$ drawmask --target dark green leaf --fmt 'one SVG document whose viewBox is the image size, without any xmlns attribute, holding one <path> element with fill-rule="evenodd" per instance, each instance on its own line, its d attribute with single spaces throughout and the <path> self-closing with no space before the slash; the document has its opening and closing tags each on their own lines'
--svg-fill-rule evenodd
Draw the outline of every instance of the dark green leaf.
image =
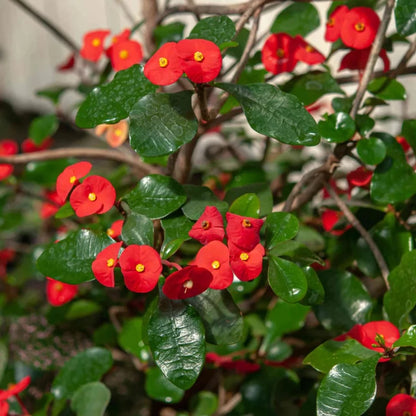
<svg viewBox="0 0 416 416">
<path fill-rule="evenodd" d="M 289 240 L 295 237 L 299 229 L 299 223 L 296 217 L 290 213 L 280 212 L 268 214 L 265 224 L 266 228 L 266 248 L 270 250 L 276 246 L 276 244 L 284 241 Z"/>
<path fill-rule="evenodd" d="M 258 218 L 260 210 L 260 201 L 256 194 L 252 193 L 248 193 L 241 196 L 236 199 L 231 205 L 229 209 L 229 212 L 242 216 L 247 216 L 255 218 Z"/>
<path fill-rule="evenodd" d="M 198 123 L 192 109 L 191 102 L 192 91 L 183 91 L 172 94 L 161 93 L 153 94 L 149 94 L 140 99 L 132 108 L 130 112 L 130 123 L 129 130 L 131 147 L 142 157 L 154 157 L 172 153 L 184 144 L 192 140 L 197 132 Z"/>
<path fill-rule="evenodd" d="M 61 96 L 64 92 L 68 90 L 68 87 L 62 87 L 58 86 L 56 87 L 52 87 L 45 89 L 36 91 L 36 95 L 39 96 L 47 98 L 55 105 L 57 105 Z"/>
<path fill-rule="evenodd" d="M 172 383 L 166 378 L 158 367 L 151 367 L 146 373 L 145 390 L 147 395 L 151 398 L 162 402 L 169 403 L 176 403 L 182 400 L 184 395 L 185 391 Z"/>
<path fill-rule="evenodd" d="M 401 83 L 394 79 L 390 79 L 386 77 L 380 77 L 382 78 L 377 78 L 371 81 L 368 86 L 368 90 L 372 93 L 377 97 L 384 100 L 405 100 L 407 95 L 405 89 Z"/>
<path fill-rule="evenodd" d="M 205 416 L 214 415 L 217 409 L 218 405 L 218 400 L 217 396 L 213 393 L 209 391 L 200 391 L 193 399 L 191 404 L 192 412 L 192 416 Z"/>
<path fill-rule="evenodd" d="M 349 113 L 351 109 L 352 105 L 353 98 L 351 97 L 335 97 L 332 101 L 331 103 L 333 108 L 335 112 L 340 112 Z"/>
<path fill-rule="evenodd" d="M 357 152 L 361 159 L 364 163 L 372 165 L 376 165 L 382 162 L 386 155 L 386 147 L 381 139 L 375 137 L 371 137 L 371 138 L 358 141 L 357 146 Z"/>
<path fill-rule="evenodd" d="M 185 301 L 192 305 L 198 312 L 205 327 L 206 340 L 212 344 L 223 345 L 233 344 L 241 341 L 243 333 L 243 320 L 240 311 L 234 302 L 230 294 L 225 290 L 217 290 L 209 289 L 199 295 L 188 299 Z"/>
<path fill-rule="evenodd" d="M 93 301 L 84 299 L 80 299 L 72 303 L 71 304 L 69 309 L 65 316 L 67 320 L 72 320 L 82 318 L 93 314 L 98 312 L 102 309 L 100 304 Z"/>
<path fill-rule="evenodd" d="M 161 225 L 164 231 L 164 238 L 162 246 L 160 253 L 161 253 L 162 258 L 168 258 L 174 254 L 177 249 L 181 246 L 183 242 L 190 239 L 188 233 L 192 227 L 193 223 L 184 216 L 177 214 L 168 217 L 161 220 Z"/>
<path fill-rule="evenodd" d="M 35 162 L 31 162 L 27 164 L 25 170 L 23 174 L 23 180 L 29 182 L 34 182 L 40 185 L 49 187 L 56 184 L 56 180 L 59 174 L 68 166 L 75 161 L 68 159 L 58 159 L 56 160 L 43 161 Z"/>
<path fill-rule="evenodd" d="M 330 142 L 340 143 L 348 140 L 354 135 L 355 131 L 355 122 L 348 114 L 341 112 L 329 115 L 326 120 L 319 121 L 318 126 L 319 134 L 324 138 Z"/>
<path fill-rule="evenodd" d="M 118 342 L 121 347 L 127 352 L 136 356 L 143 362 L 147 362 L 150 356 L 148 347 L 144 343 L 142 333 L 142 317 L 137 317 L 128 320 L 124 323 L 121 330 L 118 335 Z"/>
<path fill-rule="evenodd" d="M 360 114 L 356 115 L 355 120 L 357 127 L 358 132 L 363 136 L 366 136 L 373 128 L 375 124 L 375 123 L 374 119 L 369 116 L 365 114 Z"/>
<path fill-rule="evenodd" d="M 75 392 L 71 401 L 71 409 L 75 412 L 77 416 L 103 416 L 105 412 L 106 408 L 110 401 L 111 396 L 111 392 L 105 385 L 100 382 L 92 382 L 83 385 Z"/>
<path fill-rule="evenodd" d="M 8 360 L 8 349 L 6 345 L 2 342 L 0 342 L 0 383 L 2 379 L 4 372 L 6 368 Z"/>
<path fill-rule="evenodd" d="M 124 222 L 122 229 L 121 237 L 124 242 L 129 245 L 133 244 L 142 245 L 146 245 L 153 246 L 154 233 L 154 229 L 152 221 L 146 216 L 132 211 L 127 214 L 127 218 Z"/>
<path fill-rule="evenodd" d="M 46 276 L 70 284 L 78 284 L 95 279 L 91 269 L 91 265 L 99 252 L 115 241 L 103 233 L 98 234 L 90 230 L 82 229 L 68 235 L 65 239 L 51 245 L 41 254 L 37 261 L 37 269 Z"/>
<path fill-rule="evenodd" d="M 227 50 L 227 55 L 228 55 L 238 60 L 240 59 L 242 55 L 250 33 L 249 29 L 243 28 L 242 29 L 238 34 L 235 40 L 238 44 L 238 46 L 231 48 Z"/>
<path fill-rule="evenodd" d="M 317 252 L 325 249 L 325 241 L 321 233 L 319 233 L 316 229 L 300 224 L 298 233 L 296 236 L 295 241 L 304 245 L 312 251 Z"/>
<path fill-rule="evenodd" d="M 318 12 L 312 4 L 308 3 L 293 3 L 282 11 L 276 18 L 272 25 L 271 30 L 272 33 L 284 32 L 292 36 L 298 35 L 305 36 L 320 26 L 320 20 Z"/>
<path fill-rule="evenodd" d="M 52 386 L 51 391 L 56 399 L 70 398 L 78 388 L 87 383 L 98 381 L 111 367 L 113 363 L 111 353 L 105 349 L 97 347 L 94 347 L 86 350 L 78 354 L 66 362 L 54 380 Z"/>
<path fill-rule="evenodd" d="M 311 266 L 306 266 L 301 268 L 304 273 L 307 280 L 308 288 L 307 292 L 305 296 L 302 300 L 301 303 L 305 305 L 317 305 L 323 303 L 325 296 L 325 292 L 321 282 L 316 272 Z"/>
<path fill-rule="evenodd" d="M 151 219 L 158 219 L 166 216 L 180 208 L 186 200 L 185 192 L 182 186 L 172 178 L 165 176 L 155 174 L 144 177 L 135 188 L 124 197 L 131 210 L 135 212 L 146 216 Z"/>
<path fill-rule="evenodd" d="M 400 339 L 396 341 L 393 345 L 395 347 L 406 347 L 408 346 L 416 348 L 416 325 L 411 325 L 404 333 L 400 338 Z"/>
<path fill-rule="evenodd" d="M 199 38 L 208 40 L 215 43 L 219 46 L 224 43 L 230 41 L 234 36 L 236 31 L 235 26 L 233 22 L 229 17 L 225 16 L 212 16 L 200 20 L 192 30 L 188 38 L 195 39 Z"/>
<path fill-rule="evenodd" d="M 50 115 L 47 115 L 35 118 L 31 123 L 29 129 L 29 137 L 33 140 L 35 144 L 40 145 L 46 138 L 51 136 L 55 133 L 59 126 L 59 122 L 57 117 L 54 113 Z"/>
<path fill-rule="evenodd" d="M 379 98 L 375 97 L 367 97 L 364 101 L 363 103 L 363 107 L 373 107 L 382 106 L 386 106 L 388 105 L 387 102 Z"/>
<path fill-rule="evenodd" d="M 395 19 L 396 23 L 397 31 L 403 35 L 407 36 L 412 34 L 416 32 L 416 0 L 397 0 L 395 8 Z"/>
<path fill-rule="evenodd" d="M 158 87 L 149 82 L 143 73 L 143 67 L 139 65 L 135 65 L 125 70 L 118 71 L 112 81 L 105 85 L 94 88 L 80 107 L 76 116 L 76 124 L 82 128 L 93 128 L 100 124 L 107 123 L 112 124 L 128 117 L 130 111 L 134 105 L 138 100 L 146 95 L 155 91 Z"/>
<path fill-rule="evenodd" d="M 410 144 L 414 152 L 416 152 L 416 119 L 411 119 L 403 121 L 401 135 L 405 137 L 406 141 Z"/>
<path fill-rule="evenodd" d="M 244 111 L 248 122 L 253 129 L 260 133 L 271 137 L 288 144 L 313 146 L 319 143 L 319 136 L 316 124 L 314 120 L 301 103 L 295 96 L 283 92 L 270 84 L 258 83 L 247 85 L 240 85 L 225 83 L 217 83 L 216 86 L 230 93 L 238 100 Z"/>
<path fill-rule="evenodd" d="M 185 24 L 181 22 L 174 22 L 169 24 L 161 26 L 157 26 L 153 32 L 155 39 L 156 43 L 156 47 L 159 48 L 165 43 L 170 42 L 177 42 L 183 38 L 183 31 L 185 27 Z"/>
<path fill-rule="evenodd" d="M 275 245 L 273 249 L 271 249 L 270 253 L 275 256 L 279 256 L 288 257 L 293 261 L 299 262 L 305 264 L 317 263 L 324 264 L 324 263 L 318 255 L 302 244 L 296 241 L 284 241 Z"/>
<path fill-rule="evenodd" d="M 60 219 L 68 218 L 69 217 L 75 214 L 75 212 L 72 207 L 69 201 L 59 208 L 55 215 L 55 218 Z"/>
</svg>

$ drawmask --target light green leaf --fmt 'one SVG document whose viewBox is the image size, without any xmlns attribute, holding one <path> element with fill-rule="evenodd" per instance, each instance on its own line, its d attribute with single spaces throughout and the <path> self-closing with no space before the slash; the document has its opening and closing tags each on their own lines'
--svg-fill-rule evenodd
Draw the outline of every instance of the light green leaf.
<svg viewBox="0 0 416 416">
<path fill-rule="evenodd" d="M 103 416 L 107 406 L 110 402 L 111 394 L 110 390 L 101 382 L 92 382 L 83 385 L 75 392 L 71 401 L 71 409 L 75 412 L 77 416 Z"/>
<path fill-rule="evenodd" d="M 47 115 L 35 118 L 31 123 L 29 127 L 29 137 L 38 145 L 42 144 L 42 143 L 46 138 L 51 136 L 55 133 L 59 126 L 59 122 L 57 117 L 54 113 L 50 115 Z"/>
</svg>

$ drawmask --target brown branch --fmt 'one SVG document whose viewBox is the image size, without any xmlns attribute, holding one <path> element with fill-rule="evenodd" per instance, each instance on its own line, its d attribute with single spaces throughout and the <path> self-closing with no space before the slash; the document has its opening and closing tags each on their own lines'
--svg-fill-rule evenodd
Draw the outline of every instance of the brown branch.
<svg viewBox="0 0 416 416">
<path fill-rule="evenodd" d="M 216 416 L 218 415 L 219 416 L 228 414 L 232 410 L 241 402 L 242 398 L 242 397 L 241 393 L 236 393 L 236 394 L 232 396 L 230 400 L 220 407 L 215 414 Z"/>
<path fill-rule="evenodd" d="M 157 0 L 140 0 L 142 7 L 142 14 L 145 22 L 144 35 L 144 43 L 146 47 L 148 53 L 151 54 L 155 48 L 155 44 L 153 34 L 154 30 L 158 23 L 158 15 L 159 13 Z"/>
<path fill-rule="evenodd" d="M 400 62 L 395 70 L 391 71 L 390 77 L 393 78 L 398 75 L 402 73 L 404 70 L 408 69 L 407 65 L 410 60 L 416 52 L 416 40 L 414 40 L 410 45 L 407 51 Z M 416 69 L 414 66 L 413 69 L 414 67 L 416 71 Z"/>
</svg>

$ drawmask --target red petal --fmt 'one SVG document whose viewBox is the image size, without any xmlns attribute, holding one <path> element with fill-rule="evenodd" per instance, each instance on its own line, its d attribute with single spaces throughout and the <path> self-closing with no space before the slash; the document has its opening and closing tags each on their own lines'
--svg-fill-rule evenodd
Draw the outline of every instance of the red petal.
<svg viewBox="0 0 416 416">
<path fill-rule="evenodd" d="M 115 287 L 114 276 L 114 269 L 117 264 L 120 249 L 122 245 L 122 242 L 118 242 L 110 245 L 103 250 L 97 254 L 96 259 L 92 263 L 92 270 L 95 277 L 101 284 L 107 287 Z M 113 264 L 109 266 L 107 262 L 111 259 L 113 260 Z"/>
</svg>

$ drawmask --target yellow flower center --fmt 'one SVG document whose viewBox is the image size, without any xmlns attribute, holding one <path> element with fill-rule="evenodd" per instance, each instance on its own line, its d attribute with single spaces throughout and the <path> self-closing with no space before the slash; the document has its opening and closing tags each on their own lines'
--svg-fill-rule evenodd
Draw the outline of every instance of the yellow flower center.
<svg viewBox="0 0 416 416">
<path fill-rule="evenodd" d="M 252 223 L 247 219 L 244 219 L 242 222 L 242 226 L 245 228 L 250 228 L 252 227 Z"/>
<path fill-rule="evenodd" d="M 112 258 L 111 258 L 107 260 L 107 267 L 109 267 L 109 268 L 114 266 L 115 262 L 116 261 Z"/>
<path fill-rule="evenodd" d="M 206 220 L 202 221 L 202 228 L 205 230 L 209 229 L 211 226 L 210 222 L 208 221 L 204 221 Z"/>
<path fill-rule="evenodd" d="M 311 53 L 315 51 L 315 49 L 310 45 L 306 45 L 305 50 L 307 51 L 305 52 Z"/>
<path fill-rule="evenodd" d="M 183 283 L 184 293 L 185 293 L 189 290 L 193 288 L 193 282 L 192 280 L 188 280 Z"/>
<path fill-rule="evenodd" d="M 280 49 L 277 49 L 276 53 L 278 57 L 279 58 L 283 58 L 285 55 L 285 51 L 283 49 L 279 48 Z"/>
<path fill-rule="evenodd" d="M 240 259 L 243 261 L 247 261 L 249 259 L 249 255 L 246 253 L 244 252 L 240 254 Z"/>
<path fill-rule="evenodd" d="M 360 32 L 364 30 L 365 28 L 365 27 L 364 23 L 358 22 L 360 23 L 355 24 L 354 29 L 355 27 L 356 31 Z"/>
<path fill-rule="evenodd" d="M 56 283 L 55 286 L 55 291 L 60 292 L 63 290 L 63 284 L 59 282 L 60 283 Z"/>
<path fill-rule="evenodd" d="M 120 50 L 119 56 L 121 59 L 125 59 L 128 58 L 129 54 L 127 50 L 122 50 L 121 52 Z"/>
<path fill-rule="evenodd" d="M 72 185 L 77 179 L 76 176 L 71 176 L 69 180 L 69 181 Z"/>
<path fill-rule="evenodd" d="M 168 64 L 169 63 L 167 58 L 163 57 L 160 57 L 159 60 L 159 66 L 162 68 L 166 67 Z"/>
<path fill-rule="evenodd" d="M 97 198 L 96 194 L 94 193 L 89 193 L 88 198 L 90 201 L 95 201 Z"/>
<path fill-rule="evenodd" d="M 136 271 L 140 273 L 144 271 L 145 270 L 145 266 L 142 264 L 140 263 L 136 265 Z"/>
<path fill-rule="evenodd" d="M 94 38 L 92 41 L 92 45 L 95 47 L 96 47 L 100 46 L 101 42 L 102 41 L 98 38 Z"/>
<path fill-rule="evenodd" d="M 117 137 L 121 136 L 122 132 L 122 130 L 120 129 L 116 129 L 114 132 L 114 133 Z"/>
<path fill-rule="evenodd" d="M 214 270 L 215 268 L 215 270 L 220 268 L 220 262 L 216 260 L 214 261 L 213 261 L 211 265 Z"/>
<path fill-rule="evenodd" d="M 114 230 L 110 228 L 108 229 L 107 230 L 107 235 L 111 237 L 112 236 L 114 235 Z"/>
<path fill-rule="evenodd" d="M 204 60 L 204 55 L 199 51 L 198 51 L 194 53 L 194 60 L 198 62 L 200 62 Z"/>
<path fill-rule="evenodd" d="M 331 27 L 334 26 L 335 22 L 336 21 L 332 18 L 329 18 L 327 22 L 327 25 Z"/>
</svg>

